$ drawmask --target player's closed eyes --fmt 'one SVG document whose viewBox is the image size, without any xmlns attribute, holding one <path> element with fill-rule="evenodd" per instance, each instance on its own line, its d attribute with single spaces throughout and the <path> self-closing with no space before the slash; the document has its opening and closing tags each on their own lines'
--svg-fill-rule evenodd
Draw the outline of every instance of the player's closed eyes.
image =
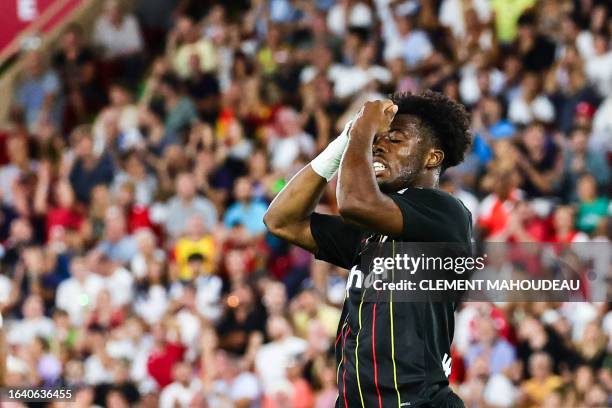
<svg viewBox="0 0 612 408">
<path fill-rule="evenodd" d="M 393 142 L 394 141 L 398 141 L 400 142 L 407 138 L 407 134 L 402 130 L 396 129 L 391 129 L 389 132 L 389 140 Z"/>
</svg>

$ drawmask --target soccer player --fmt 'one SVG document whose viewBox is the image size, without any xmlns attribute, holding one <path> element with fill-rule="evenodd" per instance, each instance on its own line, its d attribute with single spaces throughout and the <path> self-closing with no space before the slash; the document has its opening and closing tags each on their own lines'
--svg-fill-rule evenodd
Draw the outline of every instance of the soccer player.
<svg viewBox="0 0 612 408">
<path fill-rule="evenodd" d="M 440 172 L 461 162 L 470 143 L 469 118 L 464 108 L 441 94 L 428 91 L 420 95 L 394 94 L 390 100 L 367 102 L 356 117 L 345 128 L 344 132 L 292 179 L 271 203 L 264 220 L 271 233 L 313 253 L 317 258 L 347 269 L 360 264 L 360 254 L 368 240 L 406 242 L 444 242 L 471 243 L 471 214 L 459 200 L 437 188 Z M 455 303 L 449 302 L 363 302 L 362 289 L 352 286 L 347 292 L 340 321 L 336 343 L 337 376 L 339 395 L 336 407 L 464 407 L 462 401 L 447 387 L 451 368 L 450 349 L 453 335 Z M 328 183 L 339 169 L 337 196 L 340 217 L 312 212 Z"/>
</svg>

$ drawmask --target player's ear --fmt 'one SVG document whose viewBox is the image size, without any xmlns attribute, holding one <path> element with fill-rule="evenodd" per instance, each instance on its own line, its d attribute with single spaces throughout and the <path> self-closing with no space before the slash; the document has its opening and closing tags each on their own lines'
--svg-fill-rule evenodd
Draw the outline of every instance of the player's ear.
<svg viewBox="0 0 612 408">
<path fill-rule="evenodd" d="M 425 167 L 429 169 L 431 169 L 439 167 L 444 159 L 444 153 L 442 150 L 433 148 L 429 152 L 427 158 L 425 162 Z"/>
</svg>

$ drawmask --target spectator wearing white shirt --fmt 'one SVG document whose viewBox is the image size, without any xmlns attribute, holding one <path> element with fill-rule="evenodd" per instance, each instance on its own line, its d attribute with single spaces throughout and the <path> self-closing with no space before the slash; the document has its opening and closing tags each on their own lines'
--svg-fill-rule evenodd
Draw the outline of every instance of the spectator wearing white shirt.
<svg viewBox="0 0 612 408">
<path fill-rule="evenodd" d="M 70 264 L 70 269 L 71 277 L 62 282 L 57 288 L 56 299 L 56 307 L 65 311 L 69 314 L 71 322 L 75 325 L 79 325 L 83 323 L 87 311 L 94 307 L 95 300 L 99 291 L 104 288 L 104 280 L 88 270 L 85 260 L 80 257 L 75 257 Z"/>
<path fill-rule="evenodd" d="M 343 72 L 343 68 L 341 64 L 334 63 L 332 51 L 327 46 L 321 45 L 314 48 L 310 54 L 311 56 L 311 64 L 302 69 L 300 73 L 300 82 L 304 84 L 308 83 L 314 79 L 318 74 L 324 74 L 330 81 L 334 82 L 339 79 L 340 79 Z"/>
<path fill-rule="evenodd" d="M 494 68 L 486 69 L 482 65 L 481 55 L 475 55 L 474 58 L 464 65 L 460 72 L 459 92 L 462 100 L 468 105 L 472 105 L 477 103 L 489 94 L 496 95 L 502 90 L 506 78 L 502 72 Z"/>
<path fill-rule="evenodd" d="M 606 153 L 612 150 L 612 130 L 612 94 L 604 100 L 594 114 L 592 121 L 592 133 L 589 140 L 589 148 L 602 153 Z"/>
<path fill-rule="evenodd" d="M 138 290 L 134 305 L 134 312 L 150 325 L 161 320 L 167 309 L 169 300 L 168 292 L 165 286 L 165 274 L 163 261 L 153 261 L 148 264 L 145 276 L 139 278 Z"/>
<path fill-rule="evenodd" d="M 451 194 L 460 200 L 469 211 L 470 211 L 473 225 L 475 225 L 478 218 L 478 209 L 480 204 L 477 198 L 471 193 L 461 188 L 457 180 L 457 176 L 453 174 L 445 174 L 440 178 L 440 189 Z"/>
<path fill-rule="evenodd" d="M 139 111 L 137 106 L 134 102 L 132 93 L 125 82 L 115 82 L 109 86 L 108 96 L 110 104 L 99 113 L 94 122 L 92 129 L 94 140 L 94 149 L 97 154 L 102 154 L 105 148 L 117 149 L 123 152 L 129 149 L 143 146 L 143 138 L 138 129 Z"/>
<path fill-rule="evenodd" d="M 314 153 L 315 149 L 315 145 L 313 137 L 302 129 L 299 122 L 299 117 L 296 111 L 291 108 L 283 108 L 277 112 L 275 126 L 268 128 L 270 141 L 269 146 L 272 168 L 276 170 L 288 170 L 301 155 L 310 155 Z"/>
<path fill-rule="evenodd" d="M 113 189 L 117 195 L 122 195 L 130 205 L 138 206 L 142 208 L 152 204 L 158 185 L 156 178 L 152 175 L 148 173 L 145 165 L 139 155 L 131 151 L 123 162 L 123 170 L 116 174 L 113 183 Z"/>
<path fill-rule="evenodd" d="M 393 16 L 389 11 L 384 12 L 380 15 L 382 22 L 386 44 L 384 52 L 385 61 L 398 56 L 402 57 L 408 67 L 412 68 L 416 67 L 423 62 L 433 54 L 434 50 L 433 46 L 426 32 L 417 28 L 415 15 L 416 10 L 408 7 L 399 7 Z"/>
<path fill-rule="evenodd" d="M 597 32 L 594 37 L 594 55 L 587 59 L 585 67 L 585 72 L 589 80 L 599 92 L 602 97 L 606 97 L 612 95 L 612 50 L 609 45 L 610 41 L 610 35 L 604 32 Z"/>
<path fill-rule="evenodd" d="M 172 299 L 185 303 L 187 298 L 191 301 L 190 297 L 195 296 L 193 307 L 196 312 L 201 316 L 212 321 L 216 321 L 220 317 L 222 312 L 221 297 L 223 283 L 220 277 L 216 275 L 208 273 L 204 270 L 203 258 L 201 254 L 192 254 L 188 259 L 188 266 L 192 271 L 194 281 L 187 284 L 180 281 L 174 282 L 170 289 L 170 295 Z"/>
<path fill-rule="evenodd" d="M 106 351 L 106 347 L 105 330 L 100 327 L 94 327 L 87 331 L 87 336 L 85 342 L 87 346 L 87 351 L 91 354 L 85 359 L 84 366 L 84 379 L 89 385 L 94 385 L 113 382 L 113 369 L 114 362 L 110 357 Z"/>
<path fill-rule="evenodd" d="M 461 39 L 465 38 L 467 33 L 466 24 L 466 13 L 470 10 L 474 10 L 478 19 L 482 23 L 488 23 L 491 16 L 491 12 L 488 0 L 443 0 L 440 6 L 439 19 L 441 25 L 450 28 L 455 37 Z"/>
<path fill-rule="evenodd" d="M 518 362 L 514 362 L 511 366 L 506 369 L 504 373 L 500 373 L 490 376 L 484 388 L 483 393 L 484 402 L 489 406 L 500 408 L 509 408 L 515 406 L 520 397 L 521 393 L 518 386 L 522 373 L 522 365 Z"/>
<path fill-rule="evenodd" d="M 145 322 L 141 319 L 135 318 L 126 319 L 126 331 L 135 351 L 131 356 L 130 378 L 139 384 L 139 388 L 143 389 L 149 387 L 155 389 L 155 383 L 153 378 L 147 373 L 147 362 L 154 340 L 146 331 L 145 326 Z"/>
<path fill-rule="evenodd" d="M 575 37 L 577 46 L 583 59 L 587 61 L 596 54 L 595 45 L 595 33 L 605 30 L 605 25 L 608 20 L 609 22 L 608 10 L 603 1 L 602 3 L 594 5 L 590 13 L 590 21 L 588 27 L 586 27 Z"/>
<path fill-rule="evenodd" d="M 327 25 L 329 30 L 336 36 L 342 36 L 345 34 L 348 27 L 370 28 L 372 25 L 374 20 L 372 11 L 368 5 L 363 1 L 340 0 L 330 9 L 327 15 Z"/>
<path fill-rule="evenodd" d="M 181 343 L 188 347 L 190 353 L 187 357 L 192 357 L 200 337 L 201 325 L 201 318 L 197 310 L 196 303 L 196 289 L 194 285 L 190 283 L 183 284 L 177 283 L 180 287 L 178 291 L 181 295 L 174 298 L 174 308 L 170 310 L 174 317 L 179 330 Z"/>
<path fill-rule="evenodd" d="M 386 68 L 372 63 L 375 57 L 376 50 L 373 43 L 362 46 L 358 51 L 356 64 L 349 66 L 343 66 L 340 71 L 340 75 L 335 79 L 334 92 L 335 96 L 342 99 L 354 95 L 367 87 L 369 84 L 377 82 L 386 84 L 392 80 L 392 73 Z"/>
<path fill-rule="evenodd" d="M 514 123 L 522 125 L 528 125 L 534 121 L 538 121 L 546 123 L 551 123 L 555 118 L 555 110 L 553 105 L 549 99 L 544 94 L 539 92 L 538 77 L 535 73 L 527 73 L 522 80 L 521 85 L 520 94 L 513 98 L 510 102 L 508 114 L 509 119 Z"/>
<path fill-rule="evenodd" d="M 216 395 L 223 395 L 232 401 L 236 406 L 247 407 L 257 406 L 258 401 L 261 396 L 261 387 L 257 377 L 254 373 L 240 369 L 240 363 L 238 359 L 219 349 L 215 355 L 215 367 L 218 374 L 217 379 L 213 382 L 212 387 Z M 216 401 L 211 398 L 210 405 L 215 406 Z"/>
<path fill-rule="evenodd" d="M 159 402 L 159 408 L 176 408 L 178 407 L 185 408 L 189 406 L 192 400 L 201 389 L 200 381 L 193 376 L 190 364 L 185 362 L 177 362 L 172 369 L 174 382 L 166 386 L 161 392 Z"/>
<path fill-rule="evenodd" d="M 257 373 L 261 379 L 263 384 L 264 392 L 268 393 L 274 390 L 275 388 L 289 383 L 287 376 L 287 370 L 292 360 L 307 350 L 308 344 L 306 341 L 293 335 L 292 329 L 286 319 L 280 316 L 269 317 L 267 324 L 267 332 L 272 341 L 262 346 L 257 352 L 255 358 L 255 368 Z"/>
<path fill-rule="evenodd" d="M 106 288 L 111 294 L 112 305 L 115 307 L 121 307 L 127 305 L 133 301 L 133 291 L 134 279 L 131 273 L 125 268 L 118 263 L 111 260 L 105 256 L 101 256 L 97 263 L 98 268 L 97 271 L 102 279 Z"/>
<path fill-rule="evenodd" d="M 130 270 L 134 276 L 135 279 L 139 280 L 145 278 L 149 268 L 149 264 L 153 262 L 163 262 L 166 258 L 165 252 L 160 248 L 157 247 L 157 239 L 154 233 L 149 228 L 139 228 L 134 234 L 138 250 L 137 254 L 132 259 L 130 262 Z"/>
<path fill-rule="evenodd" d="M 111 59 L 141 52 L 143 49 L 143 42 L 138 21 L 133 15 L 123 13 L 119 0 L 106 0 L 105 9 L 103 14 L 97 18 L 94 25 L 93 42 L 102 48 L 107 59 Z"/>
<path fill-rule="evenodd" d="M 23 318 L 11 325 L 7 338 L 10 344 L 19 344 L 24 345 L 31 342 L 37 337 L 41 337 L 45 339 L 50 339 L 53 335 L 55 330 L 53 320 L 44 315 L 43 303 L 41 297 L 37 295 L 30 295 L 25 301 L 22 307 Z"/>
<path fill-rule="evenodd" d="M 9 304 L 11 300 L 11 293 L 13 285 L 11 279 L 4 275 L 5 274 L 0 274 L 0 312 L 6 308 Z M 2 327 L 1 320 L 0 321 L 0 327 Z"/>
</svg>

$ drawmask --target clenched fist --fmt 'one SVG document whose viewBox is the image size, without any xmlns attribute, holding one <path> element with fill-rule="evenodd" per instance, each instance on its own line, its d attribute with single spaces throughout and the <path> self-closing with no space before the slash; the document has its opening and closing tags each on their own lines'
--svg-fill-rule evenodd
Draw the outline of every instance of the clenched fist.
<svg viewBox="0 0 612 408">
<path fill-rule="evenodd" d="M 378 100 L 365 103 L 356 117 L 351 130 L 351 134 L 358 134 L 371 135 L 388 130 L 389 126 L 398 110 L 398 106 L 394 104 L 391 100 Z"/>
</svg>

